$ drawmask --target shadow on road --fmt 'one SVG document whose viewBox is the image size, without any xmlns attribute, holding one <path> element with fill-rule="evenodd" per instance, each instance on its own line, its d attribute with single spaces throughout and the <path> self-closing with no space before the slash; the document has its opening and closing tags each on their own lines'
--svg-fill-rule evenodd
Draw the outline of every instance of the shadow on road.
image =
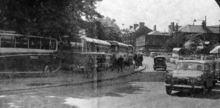
<svg viewBox="0 0 220 108">
<path fill-rule="evenodd" d="M 164 82 L 165 81 L 165 77 L 167 72 L 163 71 L 156 71 L 152 72 L 145 72 L 139 73 L 139 79 L 137 79 L 137 81 L 142 82 Z"/>
</svg>

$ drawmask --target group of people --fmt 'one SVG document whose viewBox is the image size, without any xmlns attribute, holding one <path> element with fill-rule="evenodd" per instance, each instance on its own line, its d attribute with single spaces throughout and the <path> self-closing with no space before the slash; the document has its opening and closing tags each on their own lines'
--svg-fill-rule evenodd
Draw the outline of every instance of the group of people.
<svg viewBox="0 0 220 108">
<path fill-rule="evenodd" d="M 117 59 L 115 55 L 113 53 L 113 56 L 111 56 L 111 70 L 114 71 L 112 70 L 117 69 L 119 73 L 120 72 L 123 72 L 123 68 L 124 70 L 125 66 L 128 66 L 130 69 L 130 65 L 132 65 L 133 61 L 132 63 L 133 60 L 131 59 L 133 58 L 128 56 L 127 58 L 124 54 L 124 56 L 120 55 L 121 56 Z"/>
<path fill-rule="evenodd" d="M 140 67 L 138 66 L 142 66 L 143 59 L 143 55 L 139 53 L 138 54 L 134 54 L 134 58 L 135 66 Z"/>
</svg>

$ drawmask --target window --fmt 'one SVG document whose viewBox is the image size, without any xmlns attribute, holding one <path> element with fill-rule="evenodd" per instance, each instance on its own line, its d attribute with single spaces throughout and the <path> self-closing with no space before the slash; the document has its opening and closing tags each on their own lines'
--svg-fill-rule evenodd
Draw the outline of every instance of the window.
<svg viewBox="0 0 220 108">
<path fill-rule="evenodd" d="M 34 49 L 40 49 L 41 38 L 40 40 L 40 38 L 30 37 L 29 40 L 29 48 Z"/>
<path fill-rule="evenodd" d="M 49 47 L 50 41 L 50 39 L 48 39 L 42 38 L 42 44 L 41 49 L 49 49 L 50 45 Z"/>
<path fill-rule="evenodd" d="M 28 48 L 28 38 L 23 36 L 18 36 L 20 37 L 15 37 L 16 39 L 16 48 Z"/>
<path fill-rule="evenodd" d="M 15 46 L 15 43 L 14 36 L 1 36 L 1 47 L 11 48 Z"/>
<path fill-rule="evenodd" d="M 50 49 L 55 50 L 56 50 L 56 41 L 55 40 L 51 40 Z"/>
</svg>

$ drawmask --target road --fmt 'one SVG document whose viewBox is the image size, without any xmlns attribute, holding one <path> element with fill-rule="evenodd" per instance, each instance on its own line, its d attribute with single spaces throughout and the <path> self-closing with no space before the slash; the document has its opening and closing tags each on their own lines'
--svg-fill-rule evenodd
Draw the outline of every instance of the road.
<svg viewBox="0 0 220 108">
<path fill-rule="evenodd" d="M 0 95 L 0 107 L 3 108 L 220 108 L 220 86 L 218 85 L 213 90 L 210 94 L 204 95 L 197 93 L 193 96 L 186 92 L 186 93 L 175 92 L 171 95 L 167 95 L 165 92 L 164 83 L 165 71 L 153 71 L 152 64 L 153 66 L 153 58 L 144 57 L 144 62 L 147 66 L 147 69 L 139 73 L 133 74 L 132 75 L 109 81 L 100 82 L 96 84 L 86 84 L 78 86 L 66 86 L 37 89 L 24 91 L 2 92 Z"/>
</svg>

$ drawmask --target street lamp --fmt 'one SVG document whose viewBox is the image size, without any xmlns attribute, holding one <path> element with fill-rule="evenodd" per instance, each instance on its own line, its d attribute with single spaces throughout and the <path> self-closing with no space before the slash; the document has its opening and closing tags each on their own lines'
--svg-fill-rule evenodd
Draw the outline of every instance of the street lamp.
<svg viewBox="0 0 220 108">
<path fill-rule="evenodd" d="M 220 45 L 220 23 L 219 26 L 219 37 L 218 40 L 219 38 L 218 42 Z M 219 19 L 219 21 L 220 21 L 220 20 Z"/>
<path fill-rule="evenodd" d="M 207 31 L 205 27 L 206 25 L 206 17 L 205 15 L 205 20 L 198 19 L 194 19 L 193 23 L 194 22 L 198 21 L 202 21 L 202 27 L 204 30 L 206 35 L 207 33 Z M 203 50 L 203 51 L 204 58 L 202 59 L 205 59 L 206 47 L 205 49 L 206 45 L 206 39 L 204 34 L 203 36 L 204 46 L 205 46 Z M 193 24 L 194 26 L 194 23 Z"/>
</svg>

